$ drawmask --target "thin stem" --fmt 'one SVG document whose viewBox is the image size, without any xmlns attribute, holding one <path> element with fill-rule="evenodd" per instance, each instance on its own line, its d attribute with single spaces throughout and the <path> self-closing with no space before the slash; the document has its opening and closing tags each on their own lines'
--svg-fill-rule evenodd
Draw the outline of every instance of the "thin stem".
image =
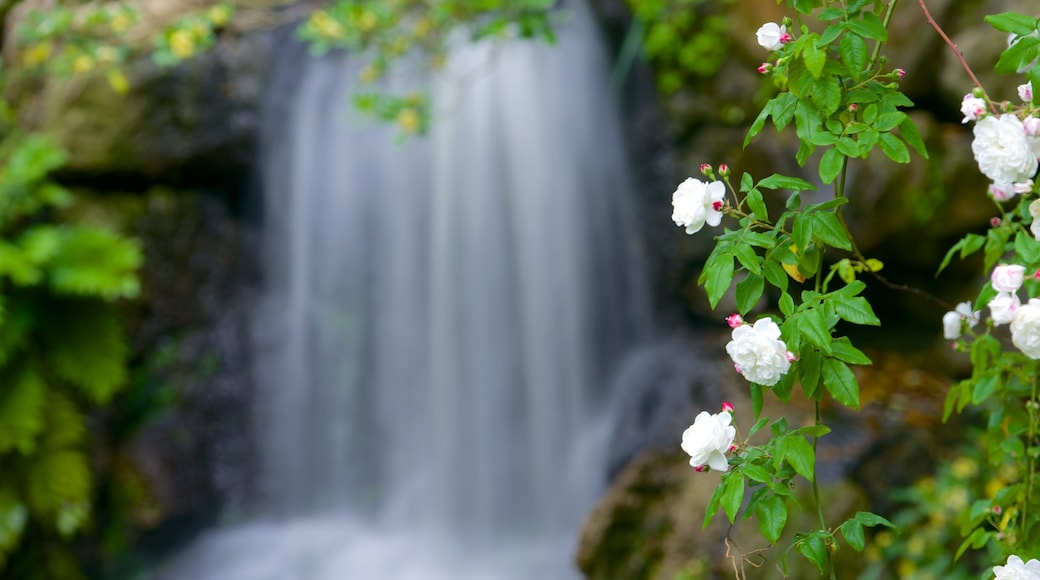
<svg viewBox="0 0 1040 580">
<path fill-rule="evenodd" d="M 1022 537 L 1024 538 L 1028 527 L 1028 517 L 1029 507 L 1031 503 L 1031 494 L 1034 481 L 1035 467 L 1035 455 L 1031 452 L 1037 433 L 1038 406 L 1037 393 L 1038 388 L 1037 384 L 1040 379 L 1040 377 L 1036 377 L 1033 381 L 1030 399 L 1026 406 L 1029 415 L 1028 438 L 1026 442 L 1026 454 L 1028 459 L 1027 466 L 1027 473 L 1025 489 L 1025 500 L 1022 507 L 1021 530 Z"/>
<path fill-rule="evenodd" d="M 814 459 L 813 466 L 812 483 L 813 497 L 816 508 L 817 514 L 822 531 L 827 531 L 828 529 L 824 515 L 819 490 L 816 466 L 817 462 Z M 814 399 L 815 421 L 815 426 L 822 426 L 819 399 Z M 828 549 L 828 561 L 831 580 L 836 580 L 834 566 Z M 817 456 L 818 441 L 821 436 L 814 434 L 812 446 L 814 458 L 818 457 Z"/>
<path fill-rule="evenodd" d="M 918 0 L 928 22 L 936 31 L 957 57 L 960 63 L 971 79 L 973 83 L 982 93 L 994 114 L 998 113 L 995 105 L 990 99 L 984 88 L 964 58 L 963 54 L 957 46 L 937 23 L 928 9 L 924 0 Z"/>
<path fill-rule="evenodd" d="M 891 0 L 888 4 L 888 8 L 883 20 L 884 28 L 887 30 L 889 26 L 895 7 L 899 0 Z M 881 47 L 883 43 L 880 39 L 876 42 L 871 56 L 869 70 L 874 68 L 880 55 Z"/>
</svg>

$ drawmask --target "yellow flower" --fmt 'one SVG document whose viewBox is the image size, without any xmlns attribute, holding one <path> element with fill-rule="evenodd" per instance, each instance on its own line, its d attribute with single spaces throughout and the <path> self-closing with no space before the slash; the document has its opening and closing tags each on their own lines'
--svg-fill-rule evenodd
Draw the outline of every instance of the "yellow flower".
<svg viewBox="0 0 1040 580">
<path fill-rule="evenodd" d="M 196 47 L 195 38 L 191 32 L 185 29 L 177 29 L 170 36 L 169 41 L 171 52 L 178 57 L 182 59 L 187 59 L 193 55 Z"/>
</svg>

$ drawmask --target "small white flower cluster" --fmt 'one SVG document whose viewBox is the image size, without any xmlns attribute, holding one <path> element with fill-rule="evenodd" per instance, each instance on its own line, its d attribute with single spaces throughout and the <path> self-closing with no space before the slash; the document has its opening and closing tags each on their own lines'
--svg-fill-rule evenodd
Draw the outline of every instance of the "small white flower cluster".
<svg viewBox="0 0 1040 580">
<path fill-rule="evenodd" d="M 1037 172 L 1040 155 L 1040 118 L 1027 113 L 1024 118 L 1015 113 L 989 114 L 987 101 L 979 96 L 968 93 L 961 102 L 962 123 L 975 122 L 972 150 L 980 170 L 991 182 L 989 193 L 998 201 L 1005 201 L 1017 195 L 1031 192 L 1035 188 L 1033 179 Z M 1033 89 L 1030 82 L 1018 87 L 1019 96 L 1027 105 L 1033 101 Z"/>
<path fill-rule="evenodd" d="M 1040 359 L 1040 299 L 1031 298 L 1026 304 L 1022 304 L 1017 293 L 1025 280 L 1025 267 L 1018 265 L 1001 264 L 995 268 L 991 275 L 991 285 L 998 293 L 987 305 L 990 311 L 990 318 L 995 326 L 1010 324 L 1012 343 L 1029 358 Z M 955 341 L 967 330 L 975 326 L 979 321 L 980 311 L 971 312 L 970 303 L 965 302 L 958 305 L 954 311 L 948 312 L 942 317 L 944 338 Z"/>
<path fill-rule="evenodd" d="M 1040 560 L 1034 559 L 1024 562 L 1018 555 L 1011 555 L 1005 565 L 1001 566 L 993 566 L 993 572 L 995 575 L 995 580 L 1040 580 Z"/>
<path fill-rule="evenodd" d="M 717 471 L 726 472 L 729 466 L 726 454 L 735 450 L 733 443 L 736 433 L 735 427 L 731 426 L 733 407 L 730 403 L 723 403 L 723 412 L 713 414 L 703 411 L 697 415 L 693 424 L 684 431 L 682 438 L 681 447 L 690 457 L 690 465 L 698 471 L 705 471 L 709 468 Z"/>
</svg>

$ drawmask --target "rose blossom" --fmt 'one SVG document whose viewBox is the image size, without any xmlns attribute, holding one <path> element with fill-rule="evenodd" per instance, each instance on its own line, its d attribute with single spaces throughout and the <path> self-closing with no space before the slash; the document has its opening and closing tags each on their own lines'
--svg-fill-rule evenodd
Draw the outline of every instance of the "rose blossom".
<svg viewBox="0 0 1040 580">
<path fill-rule="evenodd" d="M 694 423 L 683 432 L 682 436 L 681 449 L 691 456 L 690 465 L 698 470 L 705 465 L 715 470 L 724 472 L 728 470 L 729 465 L 725 453 L 729 451 L 735 437 L 736 431 L 732 424 L 732 413 L 725 411 L 715 414 L 711 414 L 706 411 L 701 411 L 696 417 Z"/>
<path fill-rule="evenodd" d="M 726 186 L 720 181 L 714 181 L 710 183 L 705 183 L 692 178 L 688 178 L 679 185 L 672 198 L 673 211 L 672 218 L 676 225 L 684 226 L 687 234 L 693 234 L 700 230 L 706 223 L 713 227 L 720 224 L 722 216 L 721 208 Z"/>
<path fill-rule="evenodd" d="M 991 283 L 994 289 L 1000 292 L 1012 293 L 1017 291 L 1021 286 L 1024 280 L 1024 274 L 1025 270 L 1024 266 L 1016 265 L 1001 264 L 995 267 L 991 275 Z"/>
<path fill-rule="evenodd" d="M 1012 198 L 1016 195 L 1013 184 L 1007 183 L 991 183 L 988 188 L 988 191 L 996 201 L 1005 201 Z"/>
<path fill-rule="evenodd" d="M 1040 580 L 1040 561 L 1034 558 L 1025 563 L 1018 555 L 1011 555 L 1004 566 L 996 566 L 992 568 L 995 575 L 994 580 Z"/>
<path fill-rule="evenodd" d="M 1032 178 L 1037 170 L 1037 158 L 1032 152 L 1021 120 L 1011 114 L 1006 114 L 999 117 L 988 116 L 979 120 L 974 128 L 974 139 L 972 143 L 972 150 L 981 172 L 994 182 L 1002 184 L 1024 182 Z"/>
<path fill-rule="evenodd" d="M 752 325 L 744 324 L 732 330 L 732 339 L 726 346 L 726 350 L 741 374 L 748 380 L 754 383 L 766 386 L 774 386 L 789 369 L 791 364 L 785 343 L 780 338 L 781 332 L 776 323 L 768 318 L 761 318 Z"/>
<path fill-rule="evenodd" d="M 757 43 L 764 48 L 771 51 L 775 51 L 780 49 L 784 43 L 790 42 L 791 38 L 787 31 L 786 27 L 773 22 L 767 22 L 760 27 L 756 32 Z"/>
<path fill-rule="evenodd" d="M 946 313 L 942 318 L 944 338 L 948 340 L 957 340 L 962 334 L 967 323 L 967 328 L 975 327 L 979 320 L 979 311 L 972 311 L 970 302 L 962 302 L 956 306 L 955 310 Z"/>
<path fill-rule="evenodd" d="M 970 93 L 963 96 L 961 107 L 961 112 L 964 116 L 962 124 L 977 120 L 986 112 L 986 101 Z"/>
<path fill-rule="evenodd" d="M 1040 359 L 1040 299 L 1033 298 L 1026 304 L 1019 307 L 1010 325 L 1012 343 L 1031 359 Z"/>
<path fill-rule="evenodd" d="M 1031 103 L 1033 99 L 1033 91 L 1031 81 L 1017 87 L 1018 93 L 1021 99 L 1026 103 Z"/>
<path fill-rule="evenodd" d="M 1009 323 L 1013 320 L 1018 310 L 1021 305 L 1018 296 L 1014 294 L 1001 292 L 988 303 L 991 318 L 996 325 L 1001 325 Z"/>
</svg>

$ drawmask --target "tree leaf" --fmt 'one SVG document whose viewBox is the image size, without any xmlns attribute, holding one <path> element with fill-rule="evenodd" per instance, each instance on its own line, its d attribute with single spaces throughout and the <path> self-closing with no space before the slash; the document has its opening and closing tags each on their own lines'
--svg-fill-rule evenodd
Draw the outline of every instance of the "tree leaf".
<svg viewBox="0 0 1040 580">
<path fill-rule="evenodd" d="M 786 525 L 788 516 L 788 512 L 785 501 L 782 497 L 770 494 L 762 498 L 755 506 L 755 515 L 759 522 L 759 527 L 762 534 L 768 541 L 774 544 L 778 541 Z"/>
<path fill-rule="evenodd" d="M 872 364 L 872 360 L 856 347 L 852 345 L 848 337 L 841 337 L 836 339 L 832 343 L 832 355 L 836 358 L 850 364 L 867 365 Z"/>
<path fill-rule="evenodd" d="M 859 409 L 859 386 L 854 374 L 845 363 L 833 358 L 826 358 L 823 364 L 823 379 L 826 390 L 841 404 L 854 409 Z"/>
<path fill-rule="evenodd" d="M 1013 33 L 1019 36 L 1026 36 L 1031 34 L 1037 30 L 1037 19 L 1026 15 L 1013 12 L 1006 12 L 985 16 L 984 20 L 999 31 Z"/>
<path fill-rule="evenodd" d="M 738 312 L 742 315 L 746 315 L 758 302 L 764 291 L 764 280 L 760 275 L 750 274 L 747 277 L 736 285 L 736 299 Z"/>
<path fill-rule="evenodd" d="M 840 526 L 840 530 L 846 542 L 857 552 L 861 552 L 865 546 L 865 542 L 863 526 L 861 523 L 853 519 L 845 522 Z"/>
<path fill-rule="evenodd" d="M 841 171 L 845 160 L 845 156 L 835 148 L 829 148 L 820 159 L 819 176 L 824 183 L 829 184 L 833 182 Z"/>
<path fill-rule="evenodd" d="M 857 80 L 861 79 L 865 70 L 868 57 L 868 49 L 866 43 L 861 36 L 853 34 L 846 34 L 842 38 L 839 44 L 839 54 L 844 65 L 853 79 Z"/>
<path fill-rule="evenodd" d="M 778 174 L 773 174 L 759 181 L 758 187 L 768 189 L 785 189 L 795 191 L 816 190 L 818 186 L 799 178 L 786 176 Z"/>
<path fill-rule="evenodd" d="M 846 230 L 841 224 L 837 217 L 834 213 L 826 212 L 814 212 L 812 215 L 813 226 L 812 231 L 815 238 L 830 246 L 841 249 L 852 250 L 852 243 Z"/>
<path fill-rule="evenodd" d="M 841 104 L 842 93 L 840 81 L 834 76 L 824 76 L 815 83 L 811 94 L 811 98 L 813 102 L 822 113 L 827 117 L 837 111 Z"/>
<path fill-rule="evenodd" d="M 879 146 L 884 154 L 897 163 L 905 164 L 910 162 L 910 158 L 909 151 L 904 143 L 897 137 L 890 133 L 880 133 Z"/>
<path fill-rule="evenodd" d="M 732 524 L 733 523 L 744 500 L 745 482 L 743 475 L 736 472 L 731 472 L 725 479 L 722 485 L 723 489 L 721 504 L 723 509 Z"/>
<path fill-rule="evenodd" d="M 809 442 L 802 435 L 793 435 L 786 437 L 784 458 L 798 474 L 811 482 L 814 480 L 814 474 L 815 454 Z"/>
</svg>

